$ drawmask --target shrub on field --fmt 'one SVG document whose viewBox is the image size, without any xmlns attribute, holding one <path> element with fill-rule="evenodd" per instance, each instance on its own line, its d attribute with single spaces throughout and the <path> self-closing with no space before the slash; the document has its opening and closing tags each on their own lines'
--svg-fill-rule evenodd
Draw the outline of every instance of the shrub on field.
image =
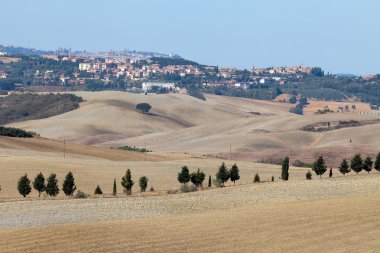
<svg viewBox="0 0 380 253">
<path fill-rule="evenodd" d="M 167 194 L 174 194 L 178 193 L 178 190 L 176 189 L 169 189 L 168 191 L 167 189 Z"/>
<path fill-rule="evenodd" d="M 88 197 L 87 194 L 86 194 L 80 190 L 77 190 L 76 195 L 75 193 L 75 198 L 87 198 Z"/>
<path fill-rule="evenodd" d="M 253 182 L 256 183 L 260 183 L 260 177 L 258 173 L 256 173 L 254 177 L 254 178 Z"/>
<path fill-rule="evenodd" d="M 223 187 L 222 183 L 217 179 L 212 179 L 212 183 L 215 187 L 219 188 Z"/>
<path fill-rule="evenodd" d="M 197 187 L 193 185 L 183 184 L 180 188 L 181 192 L 185 193 L 189 192 L 193 192 L 197 191 Z"/>
<path fill-rule="evenodd" d="M 311 171 L 308 171 L 305 176 L 306 176 L 306 180 L 312 180 L 312 175 Z"/>
</svg>

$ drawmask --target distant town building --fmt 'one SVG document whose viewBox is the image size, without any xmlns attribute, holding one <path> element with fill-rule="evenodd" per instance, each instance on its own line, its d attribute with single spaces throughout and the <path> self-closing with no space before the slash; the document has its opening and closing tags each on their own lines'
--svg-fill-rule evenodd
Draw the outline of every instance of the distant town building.
<svg viewBox="0 0 380 253">
<path fill-rule="evenodd" d="M 175 83 L 170 83 L 152 82 L 143 82 L 142 85 L 142 89 L 145 93 L 146 92 L 154 87 L 165 88 L 169 90 L 174 90 L 175 88 Z"/>
</svg>

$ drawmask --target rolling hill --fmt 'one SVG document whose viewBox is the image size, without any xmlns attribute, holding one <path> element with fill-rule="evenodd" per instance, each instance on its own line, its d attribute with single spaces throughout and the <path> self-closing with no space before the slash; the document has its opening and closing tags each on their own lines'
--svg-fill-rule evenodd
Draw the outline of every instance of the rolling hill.
<svg viewBox="0 0 380 253">
<path fill-rule="evenodd" d="M 86 102 L 82 103 L 79 109 L 63 114 L 45 119 L 28 121 L 11 124 L 13 126 L 36 132 L 44 137 L 61 140 L 66 139 L 74 142 L 106 147 L 132 146 L 141 147 L 147 146 L 149 150 L 164 152 L 186 152 L 201 155 L 228 156 L 231 144 L 233 155 L 241 159 L 252 160 L 290 154 L 295 154 L 290 158 L 310 162 L 314 159 L 316 155 L 326 154 L 331 166 L 336 166 L 343 156 L 349 156 L 358 151 L 373 155 L 380 150 L 380 140 L 371 137 L 380 132 L 379 124 L 364 125 L 359 127 L 345 128 L 323 132 L 308 132 L 301 130 L 305 126 L 320 122 L 345 121 L 354 120 L 360 122 L 366 120 L 379 120 L 380 116 L 377 112 L 368 110 L 365 106 L 360 104 L 359 108 L 363 108 L 363 114 L 343 113 L 335 113 L 320 115 L 309 113 L 305 117 L 288 113 L 291 104 L 211 95 L 207 95 L 207 102 L 189 96 L 176 94 L 154 95 L 131 94 L 122 92 L 107 91 L 94 93 L 88 92 L 77 92 Z M 145 102 L 152 104 L 151 114 L 142 114 L 135 109 L 135 104 Z M 311 102 L 309 111 L 321 107 L 322 102 Z M 340 104 L 335 102 L 332 107 Z M 332 154 L 327 155 L 333 150 Z"/>
</svg>

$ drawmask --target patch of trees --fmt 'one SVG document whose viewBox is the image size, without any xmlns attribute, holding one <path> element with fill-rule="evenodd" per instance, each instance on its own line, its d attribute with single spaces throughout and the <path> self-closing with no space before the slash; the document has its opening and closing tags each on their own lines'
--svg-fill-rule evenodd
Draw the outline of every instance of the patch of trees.
<svg viewBox="0 0 380 253">
<path fill-rule="evenodd" d="M 149 59 L 155 64 L 159 64 L 161 67 L 165 67 L 169 65 L 186 65 L 199 66 L 200 64 L 193 61 L 191 61 L 178 57 L 169 58 L 163 57 L 153 57 Z"/>
<path fill-rule="evenodd" d="M 48 94 L 42 95 L 38 94 L 26 93 L 24 94 L 12 94 L 8 96 L 0 98 L 0 107 L 2 108 L 0 111 L 0 124 L 6 124 L 8 123 L 26 120 L 40 119 L 49 117 L 61 114 L 78 108 L 80 103 L 83 102 L 83 98 L 73 95 L 75 94 Z"/>
<path fill-rule="evenodd" d="M 338 129 L 352 127 L 356 127 L 361 126 L 365 124 L 372 124 L 378 122 L 378 121 L 367 122 L 363 122 L 363 124 L 360 122 L 355 120 L 343 121 L 339 120 L 341 121 L 335 122 L 320 122 L 308 125 L 303 127 L 302 129 L 303 131 L 314 132 L 319 132 L 330 131 Z"/>
<path fill-rule="evenodd" d="M 324 75 L 324 71 L 319 67 L 313 67 L 311 70 L 311 75 L 315 77 L 323 77 Z"/>
<path fill-rule="evenodd" d="M 88 91 L 94 91 L 113 90 L 120 90 L 124 91 L 127 87 L 128 85 L 127 81 L 118 79 L 113 80 L 110 82 L 103 82 L 102 80 L 96 79 L 86 79 L 84 89 Z"/>
<path fill-rule="evenodd" d="M 21 138 L 31 138 L 36 135 L 35 133 L 27 131 L 17 128 L 0 126 L 0 136 L 16 137 Z"/>
<path fill-rule="evenodd" d="M 289 112 L 300 115 L 303 115 L 303 106 L 299 104 L 297 105 L 295 106 L 297 107 L 292 107 L 289 111 Z"/>
<path fill-rule="evenodd" d="M 140 148 L 133 146 L 121 146 L 123 147 L 118 147 L 118 149 L 123 150 L 129 151 L 140 152 L 144 153 L 147 152 L 153 152 L 150 150 L 148 150 L 144 148 Z"/>
<path fill-rule="evenodd" d="M 13 81 L 13 84 L 20 83 L 26 85 L 45 85 L 56 86 L 60 83 L 58 78 L 61 76 L 65 76 L 69 77 L 74 78 L 73 72 L 74 73 L 79 71 L 78 63 L 68 61 L 57 61 L 52 59 L 48 59 L 38 56 L 24 55 L 19 55 L 20 60 L 9 63 L 3 64 L 0 67 L 0 71 L 4 71 L 8 74 L 8 78 Z M 51 71 L 50 75 L 45 75 L 45 71 Z M 12 57 L 17 57 L 17 55 L 12 55 Z"/>
<path fill-rule="evenodd" d="M 152 106 L 150 104 L 146 103 L 140 103 L 136 105 L 136 109 L 140 111 L 144 114 L 148 113 L 151 110 Z"/>
<path fill-rule="evenodd" d="M 289 112 L 300 115 L 303 115 L 303 108 L 308 104 L 307 99 L 306 97 L 301 97 L 303 98 L 300 98 L 298 102 L 299 102 L 296 106 L 291 108 L 289 111 Z M 295 98 L 294 96 L 290 98 L 289 101 L 292 104 L 296 104 L 297 102 L 296 96 Z"/>
</svg>

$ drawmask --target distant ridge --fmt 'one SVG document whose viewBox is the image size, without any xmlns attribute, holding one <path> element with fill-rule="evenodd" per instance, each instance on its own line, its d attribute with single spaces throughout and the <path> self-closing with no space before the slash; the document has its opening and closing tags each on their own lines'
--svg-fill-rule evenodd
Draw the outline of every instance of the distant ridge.
<svg viewBox="0 0 380 253">
<path fill-rule="evenodd" d="M 357 75 L 351 74 L 337 73 L 339 74 L 335 74 L 335 76 L 342 77 L 357 77 Z"/>
<path fill-rule="evenodd" d="M 63 48 L 59 48 L 53 51 L 51 50 L 43 50 L 23 47 L 5 44 L 6 45 L 0 45 L 0 52 L 5 52 L 10 55 L 39 55 L 50 54 L 69 55 L 73 54 L 78 55 L 90 55 L 99 56 L 103 55 L 116 56 L 132 56 L 138 54 L 148 58 L 154 57 L 173 58 L 180 58 L 180 56 L 173 54 L 167 54 L 154 52 L 150 51 L 134 50 L 124 49 L 126 50 L 110 50 L 102 52 L 101 51 L 97 52 L 89 52 L 85 50 L 83 51 L 79 50 L 73 51 L 70 49 Z"/>
</svg>

